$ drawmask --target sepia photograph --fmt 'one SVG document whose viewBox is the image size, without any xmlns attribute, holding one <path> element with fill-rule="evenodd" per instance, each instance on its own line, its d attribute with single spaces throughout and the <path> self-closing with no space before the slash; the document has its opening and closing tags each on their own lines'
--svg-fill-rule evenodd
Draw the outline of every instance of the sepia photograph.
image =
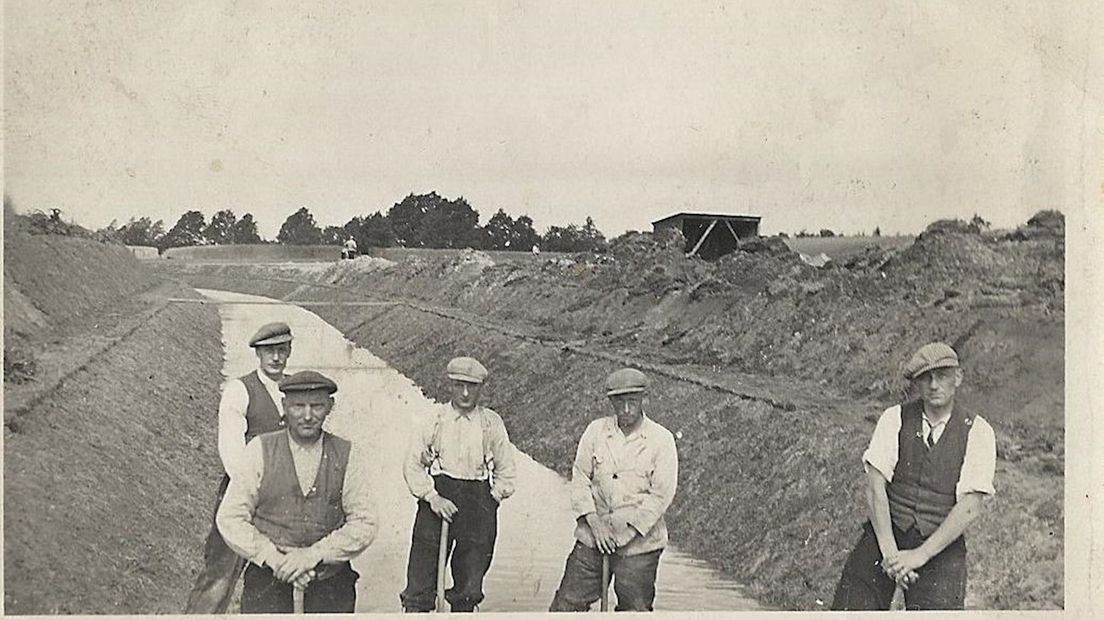
<svg viewBox="0 0 1104 620">
<path fill-rule="evenodd" d="M 1087 558 L 1098 550 L 1089 499 L 1096 450 L 1090 406 L 1100 336 L 1091 302 L 1096 262 L 1088 258 L 1103 195 L 1104 93 L 1099 62 L 1102 9 L 1089 3 L 687 1 L 269 2 L 230 0 L 188 2 L 5 0 L 3 20 L 3 613 L 7 615 L 166 615 L 345 613 L 772 612 L 930 610 L 1083 612 L 1090 608 Z"/>
</svg>

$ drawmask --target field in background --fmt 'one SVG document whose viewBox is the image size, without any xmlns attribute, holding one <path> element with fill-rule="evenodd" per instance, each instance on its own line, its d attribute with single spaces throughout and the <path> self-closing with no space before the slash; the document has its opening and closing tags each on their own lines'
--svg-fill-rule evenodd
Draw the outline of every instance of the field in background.
<svg viewBox="0 0 1104 620">
<path fill-rule="evenodd" d="M 885 236 L 875 237 L 868 236 L 864 237 L 806 237 L 785 239 L 786 243 L 793 250 L 811 256 L 815 256 L 824 253 L 830 258 L 837 259 L 860 252 L 869 247 L 879 246 L 885 249 L 894 249 L 906 247 L 915 240 L 915 236 Z"/>
</svg>

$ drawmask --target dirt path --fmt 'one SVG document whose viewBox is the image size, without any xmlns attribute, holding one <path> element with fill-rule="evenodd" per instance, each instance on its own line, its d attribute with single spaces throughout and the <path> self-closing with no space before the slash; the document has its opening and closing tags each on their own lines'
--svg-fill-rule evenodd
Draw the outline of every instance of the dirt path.
<svg viewBox="0 0 1104 620">
<path fill-rule="evenodd" d="M 398 594 L 404 584 L 405 566 L 415 506 L 403 482 L 400 465 L 412 420 L 430 405 L 419 387 L 366 350 L 349 343 L 341 333 L 305 309 L 283 304 L 264 305 L 224 303 L 219 306 L 223 324 L 226 376 L 239 376 L 255 366 L 255 359 L 244 343 L 260 321 L 283 320 L 291 325 L 295 338 L 289 371 L 313 367 L 338 381 L 337 406 L 327 424 L 331 431 L 370 447 L 368 467 L 377 474 L 373 488 L 380 510 L 380 532 L 374 544 L 353 564 L 361 575 L 358 612 L 399 611 Z M 558 582 L 565 559 L 573 543 L 571 515 L 564 481 L 556 474 L 522 454 L 517 494 L 505 503 L 500 514 L 500 529 L 495 561 L 487 581 L 488 598 L 480 608 L 484 611 L 540 611 L 547 608 Z M 670 548 L 661 563 L 657 608 L 673 610 L 728 610 L 759 609 L 736 586 L 694 559 Z M 258 301 L 256 297 L 204 289 L 203 294 L 223 302 Z"/>
</svg>

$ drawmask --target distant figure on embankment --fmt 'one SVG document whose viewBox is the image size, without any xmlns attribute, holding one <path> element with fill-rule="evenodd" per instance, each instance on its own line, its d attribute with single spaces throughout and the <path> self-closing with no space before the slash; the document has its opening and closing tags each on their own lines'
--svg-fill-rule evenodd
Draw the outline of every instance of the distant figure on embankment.
<svg viewBox="0 0 1104 620">
<path fill-rule="evenodd" d="M 954 408 L 956 391 L 964 379 L 957 354 L 950 346 L 937 342 L 922 346 L 912 357 L 904 370 L 921 399 L 890 407 L 881 415 L 863 459 L 866 475 L 869 519 L 842 572 L 832 606 L 834 610 L 888 610 L 897 584 L 904 588 L 907 610 L 963 610 L 966 587 L 966 547 L 963 532 L 980 512 L 983 498 L 994 494 L 993 481 L 996 457 L 994 431 L 983 418 Z"/>
<path fill-rule="evenodd" d="M 282 380 L 292 346 L 292 333 L 287 323 L 264 324 L 248 341 L 258 357 L 258 369 L 226 383 L 223 387 L 218 414 L 218 451 L 225 473 L 217 491 L 216 510 L 232 478 L 243 462 L 247 441 L 263 433 L 285 428 L 284 412 L 277 403 L 281 402 L 278 381 Z M 204 549 L 204 567 L 198 576 L 188 599 L 185 614 L 207 614 L 226 613 L 238 578 L 246 563 L 223 541 L 212 516 L 212 524 Z"/>
<path fill-rule="evenodd" d="M 418 499 L 407 570 L 407 583 L 400 597 L 404 612 L 428 612 L 436 608 L 435 595 L 443 518 L 450 523 L 445 549 L 446 558 L 451 553 L 453 586 L 444 594 L 451 610 L 440 609 L 436 611 L 472 612 L 484 597 L 483 582 L 492 560 L 497 532 L 497 511 L 500 503 L 513 494 L 516 474 L 515 451 L 501 417 L 491 409 L 479 405 L 482 387 L 488 375 L 487 369 L 473 357 L 457 357 L 447 364 L 446 373 L 450 382 L 451 402 L 438 406 L 416 430 L 404 466 L 404 476 L 411 494 Z"/>
<path fill-rule="evenodd" d="M 245 570 L 241 609 L 246 614 L 294 612 L 294 589 L 302 590 L 303 611 L 310 613 L 351 613 L 355 611 L 357 574 L 349 561 L 364 551 L 375 537 L 378 527 L 368 484 L 369 470 L 356 455 L 359 446 L 323 430 L 323 423 L 333 408 L 337 385 L 329 378 L 308 369 L 280 380 L 287 429 L 264 433 L 248 444 L 217 513 L 217 526 L 230 547 L 250 562 Z"/>
<path fill-rule="evenodd" d="M 343 244 L 341 259 L 355 259 L 358 254 L 358 249 L 357 244 L 354 238 L 350 236 Z"/>
<path fill-rule="evenodd" d="M 551 604 L 550 611 L 587 611 L 603 594 L 603 557 L 607 557 L 617 599 L 616 611 L 652 611 L 655 595 L 655 581 L 660 557 L 669 540 L 664 515 L 675 495 L 678 476 L 678 458 L 674 437 L 668 430 L 645 415 L 643 406 L 649 379 L 639 370 L 626 368 L 609 375 L 604 386 L 614 414 L 592 421 L 581 437 L 574 463 L 571 483 L 572 507 L 577 519 L 575 535 L 577 541 L 567 560 L 562 580 Z"/>
</svg>

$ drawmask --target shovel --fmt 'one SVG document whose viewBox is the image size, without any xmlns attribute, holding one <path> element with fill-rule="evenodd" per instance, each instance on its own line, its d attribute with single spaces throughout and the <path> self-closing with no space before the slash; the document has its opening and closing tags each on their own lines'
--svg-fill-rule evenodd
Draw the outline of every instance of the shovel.
<svg viewBox="0 0 1104 620">
<path fill-rule="evenodd" d="M 609 555 L 603 554 L 602 555 L 601 597 L 600 600 L 600 611 L 605 612 L 609 611 L 609 598 L 608 593 L 610 582 L 610 560 Z"/>
<path fill-rule="evenodd" d="M 304 614 L 304 589 L 296 584 L 293 591 L 293 614 L 300 615 Z"/>
<path fill-rule="evenodd" d="M 440 540 L 437 567 L 436 600 L 435 611 L 442 612 L 445 610 L 445 570 L 447 558 L 448 546 L 449 521 L 442 517 Z"/>
</svg>

